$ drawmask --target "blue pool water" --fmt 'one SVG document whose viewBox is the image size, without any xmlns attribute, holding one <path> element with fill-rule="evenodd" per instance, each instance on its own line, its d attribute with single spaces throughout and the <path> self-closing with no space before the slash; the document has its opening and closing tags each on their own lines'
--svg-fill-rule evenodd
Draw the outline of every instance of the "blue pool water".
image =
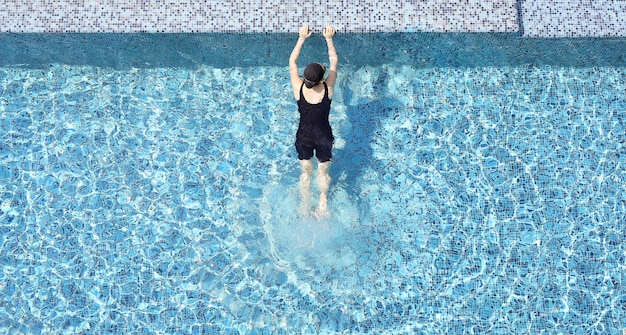
<svg viewBox="0 0 626 335">
<path fill-rule="evenodd" d="M 368 34 L 336 37 L 341 67 L 330 119 L 336 136 L 329 203 L 331 217 L 321 220 L 297 215 L 299 167 L 293 145 L 298 118 L 285 65 L 295 37 L 287 35 L 3 35 L 0 63 L 0 334 L 509 334 L 622 334 L 626 326 L 626 95 L 625 39 L 524 40 L 508 34 Z M 299 64 L 326 59 L 322 41 L 313 40 L 305 48 Z"/>
</svg>

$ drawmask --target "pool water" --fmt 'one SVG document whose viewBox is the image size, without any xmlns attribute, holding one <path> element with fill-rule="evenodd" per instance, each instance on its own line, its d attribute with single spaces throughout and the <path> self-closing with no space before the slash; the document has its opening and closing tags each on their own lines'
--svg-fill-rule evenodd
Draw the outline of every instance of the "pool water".
<svg viewBox="0 0 626 335">
<path fill-rule="evenodd" d="M 338 36 L 339 76 L 330 117 L 336 138 L 329 196 L 330 217 L 322 220 L 297 214 L 299 166 L 293 145 L 298 118 L 286 67 L 294 36 L 222 35 L 226 52 L 208 35 L 4 35 L 5 53 L 0 73 L 0 334 L 38 334 L 362 334 L 621 334 L 626 328 L 626 99 L 624 40 L 522 40 L 510 35 L 381 34 Z M 326 61 L 325 50 L 305 49 L 299 65 L 315 60 Z M 85 56 L 89 38 L 101 44 Z"/>
</svg>

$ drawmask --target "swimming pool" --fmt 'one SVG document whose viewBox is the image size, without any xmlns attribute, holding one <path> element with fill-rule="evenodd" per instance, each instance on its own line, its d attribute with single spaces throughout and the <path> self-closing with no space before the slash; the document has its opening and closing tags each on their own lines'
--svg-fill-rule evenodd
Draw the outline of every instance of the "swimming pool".
<svg viewBox="0 0 626 335">
<path fill-rule="evenodd" d="M 331 119 L 336 138 L 329 196 L 330 218 L 323 220 L 297 216 L 299 168 L 293 146 L 298 117 L 288 81 L 287 58 L 295 41 L 293 35 L 241 34 L 111 34 L 1 34 L 0 69 L 0 333 L 291 334 L 382 333 L 393 334 L 555 334 L 621 334 L 626 327 L 626 229 L 626 116 L 624 39 L 522 39 L 513 34 L 378 34 L 336 36 L 340 65 Z M 299 63 L 326 59 L 321 39 L 306 46 Z"/>
</svg>

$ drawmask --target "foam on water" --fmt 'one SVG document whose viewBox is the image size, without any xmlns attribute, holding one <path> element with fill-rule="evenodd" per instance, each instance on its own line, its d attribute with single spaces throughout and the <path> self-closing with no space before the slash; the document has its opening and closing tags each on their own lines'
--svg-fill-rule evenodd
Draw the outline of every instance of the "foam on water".
<svg viewBox="0 0 626 335">
<path fill-rule="evenodd" d="M 285 187 L 279 184 L 268 185 L 265 191 L 261 209 L 261 215 L 273 253 L 277 259 L 292 264 L 295 268 L 300 267 L 308 269 L 312 267 L 321 268 L 333 267 L 335 271 L 340 271 L 344 268 L 354 264 L 353 256 L 359 246 L 354 244 L 354 231 L 360 223 L 356 206 L 349 200 L 346 192 L 341 189 L 334 188 L 328 204 L 330 215 L 324 218 L 317 218 L 312 211 L 307 215 L 301 215 L 298 211 L 300 199 L 297 193 L 298 184 Z"/>
</svg>

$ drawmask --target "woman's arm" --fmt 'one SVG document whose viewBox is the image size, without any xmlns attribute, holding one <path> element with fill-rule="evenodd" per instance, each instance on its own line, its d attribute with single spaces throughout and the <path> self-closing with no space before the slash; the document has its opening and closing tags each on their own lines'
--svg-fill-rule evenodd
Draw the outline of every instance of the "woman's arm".
<svg viewBox="0 0 626 335">
<path fill-rule="evenodd" d="M 334 45 L 332 38 L 335 33 L 335 29 L 330 25 L 324 28 L 323 34 L 326 40 L 328 49 L 329 61 L 330 65 L 327 77 L 325 81 L 328 87 L 329 91 L 328 93 L 330 98 L 332 99 L 332 95 L 334 90 L 334 86 L 336 81 L 337 75 L 338 57 Z"/>
<path fill-rule="evenodd" d="M 299 38 L 293 50 L 289 59 L 289 67 L 291 82 L 295 99 L 298 100 L 299 98 L 299 90 L 303 82 L 298 73 L 297 60 L 304 42 L 312 33 L 308 25 L 303 25 L 299 31 Z"/>
</svg>

